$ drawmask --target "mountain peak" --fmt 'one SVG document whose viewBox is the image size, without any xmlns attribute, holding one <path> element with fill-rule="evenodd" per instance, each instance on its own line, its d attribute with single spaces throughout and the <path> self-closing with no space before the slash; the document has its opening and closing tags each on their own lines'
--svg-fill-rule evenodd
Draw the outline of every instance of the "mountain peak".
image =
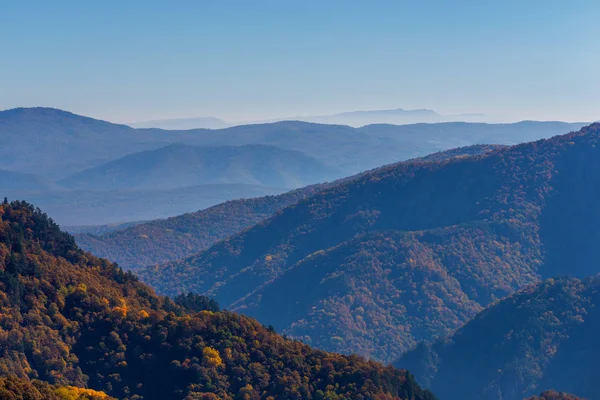
<svg viewBox="0 0 600 400">
<path fill-rule="evenodd" d="M 0 118 L 2 117 L 29 116 L 27 117 L 42 116 L 62 116 L 79 117 L 86 118 L 81 116 L 65 110 L 49 107 L 18 107 L 13 109 L 0 110 Z"/>
<path fill-rule="evenodd" d="M 107 121 L 81 115 L 68 111 L 60 109 L 48 107 L 19 107 L 0 111 L 0 121 L 8 122 L 12 121 L 30 125 L 38 123 L 73 124 L 84 124 L 102 126 L 112 126 L 133 129 L 121 124 L 115 124 Z"/>
</svg>

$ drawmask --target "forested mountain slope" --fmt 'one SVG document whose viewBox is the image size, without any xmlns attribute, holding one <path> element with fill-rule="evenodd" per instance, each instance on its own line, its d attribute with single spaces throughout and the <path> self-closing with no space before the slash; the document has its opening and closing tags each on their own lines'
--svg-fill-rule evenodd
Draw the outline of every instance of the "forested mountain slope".
<svg viewBox="0 0 600 400">
<path fill-rule="evenodd" d="M 236 398 L 337 399 L 394 399 L 431 400 L 433 396 L 419 388 L 407 372 L 364 360 L 355 356 L 342 356 L 315 350 L 299 342 L 282 338 L 252 319 L 229 312 L 209 312 L 189 313 L 181 306 L 168 299 L 157 297 L 151 289 L 109 262 L 79 250 L 71 236 L 62 232 L 47 216 L 26 203 L 0 204 L 0 375 L 16 375 L 23 379 L 37 378 L 52 385 L 86 387 L 104 392 L 119 399 L 231 399 Z M 12 379 L 0 381 L 0 393 L 8 383 L 13 394 L 22 385 L 31 394 L 25 383 Z M 37 391 L 53 389 L 33 383 Z"/>
<path fill-rule="evenodd" d="M 600 329 L 600 278 L 596 276 L 582 281 L 577 279 L 550 279 L 525 289 L 489 307 L 448 338 L 429 345 L 421 345 L 401 358 L 394 364 L 411 368 L 417 375 L 418 381 L 443 395 L 442 399 L 470 400 L 487 399 L 519 400 L 547 388 L 573 393 L 589 399 L 600 398 L 600 391 L 597 384 L 600 374 L 597 364 L 600 359 L 600 352 L 597 340 Z M 541 399 L 570 398 L 547 395 Z"/>
<path fill-rule="evenodd" d="M 137 268 L 183 258 L 204 250 L 220 240 L 239 232 L 273 216 L 280 210 L 322 190 L 359 178 L 362 174 L 327 183 L 309 186 L 285 193 L 280 195 L 230 201 L 202 210 L 163 220 L 152 221 L 101 235 L 87 234 L 76 234 L 75 238 L 80 246 L 98 256 L 107 258 L 125 268 Z M 474 145 L 433 154 L 410 162 L 439 161 L 454 157 L 461 157 L 484 154 L 502 147 L 497 145 Z"/>
<path fill-rule="evenodd" d="M 229 201 L 203 210 L 166 219 L 152 221 L 101 235 L 87 234 L 75 234 L 78 245 L 98 256 L 110 259 L 126 269 L 133 269 L 186 257 L 209 247 L 218 241 L 243 230 L 270 217 L 282 209 L 318 191 L 321 185 L 313 185 L 279 195 Z"/>
<path fill-rule="evenodd" d="M 600 222 L 600 172 L 599 123 L 578 132 L 495 151 L 485 156 L 453 159 L 437 163 L 402 163 L 368 173 L 346 183 L 326 190 L 287 208 L 274 217 L 185 260 L 142 270 L 142 277 L 161 292 L 175 294 L 185 289 L 214 296 L 227 308 L 240 310 L 279 330 L 329 350 L 360 353 L 389 361 L 420 341 L 443 337 L 475 315 L 482 307 L 544 277 L 565 274 L 584 276 L 594 273 Z"/>
</svg>

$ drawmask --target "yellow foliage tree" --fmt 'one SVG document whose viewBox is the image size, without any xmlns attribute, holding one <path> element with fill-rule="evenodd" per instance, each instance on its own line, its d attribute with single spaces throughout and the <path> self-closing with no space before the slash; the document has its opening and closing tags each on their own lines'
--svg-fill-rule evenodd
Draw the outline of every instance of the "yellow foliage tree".
<svg viewBox="0 0 600 400">
<path fill-rule="evenodd" d="M 56 395 L 65 400 L 90 400 L 103 399 L 107 400 L 110 399 L 104 392 L 71 386 L 66 386 L 64 387 L 60 387 L 55 390 Z"/>
<path fill-rule="evenodd" d="M 113 307 L 112 311 L 114 316 L 122 318 L 124 318 L 127 316 L 128 308 L 125 300 L 124 299 L 120 299 L 120 305 L 118 306 Z"/>
<path fill-rule="evenodd" d="M 205 347 L 203 350 L 203 360 L 205 364 L 206 365 L 210 367 L 215 368 L 221 365 L 222 364 L 222 360 L 218 351 L 218 350 L 215 349 L 211 347 Z"/>
</svg>

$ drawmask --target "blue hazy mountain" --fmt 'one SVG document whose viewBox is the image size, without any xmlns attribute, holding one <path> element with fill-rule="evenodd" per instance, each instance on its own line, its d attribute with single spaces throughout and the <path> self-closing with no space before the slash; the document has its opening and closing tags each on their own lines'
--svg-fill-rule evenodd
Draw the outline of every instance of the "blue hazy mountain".
<svg viewBox="0 0 600 400">
<path fill-rule="evenodd" d="M 343 173 L 297 151 L 285 150 L 273 146 L 259 145 L 200 147 L 182 144 L 173 144 L 162 148 L 135 153 L 75 174 L 57 183 L 69 189 L 90 190 L 133 189 L 172 189 L 191 186 L 211 184 L 247 184 L 272 187 L 295 188 L 342 177 Z"/>
<path fill-rule="evenodd" d="M 354 128 L 342 125 L 331 125 L 294 121 L 238 126 L 215 130 L 204 129 L 184 130 L 136 129 L 51 108 L 19 108 L 0 112 L 0 135 L 4 142 L 0 150 L 0 169 L 35 175 L 51 186 L 78 173 L 98 171 L 115 161 L 136 153 L 161 149 L 173 144 L 206 147 L 257 145 L 275 146 L 282 151 L 300 152 L 322 166 L 301 172 L 305 175 L 283 174 L 268 186 L 251 174 L 243 183 L 230 183 L 223 190 L 214 184 L 207 185 L 172 174 L 168 187 L 194 184 L 201 196 L 192 197 L 190 189 L 147 189 L 124 189 L 103 191 L 93 185 L 93 181 L 80 184 L 88 188 L 78 190 L 38 187 L 29 184 L 24 198 L 23 188 L 6 182 L 2 193 L 12 199 L 23 198 L 40 205 L 62 224 L 73 225 L 104 224 L 166 217 L 194 211 L 223 201 L 278 193 L 309 182 L 325 181 L 337 176 L 349 176 L 384 165 L 458 147 L 480 144 L 511 144 L 548 137 L 578 129 L 583 125 L 558 122 L 528 122 L 513 124 L 484 124 L 454 123 L 399 125 L 380 124 Z M 228 171 L 228 176 L 242 177 L 243 165 Z M 155 206 L 155 197 L 167 201 L 168 206 L 161 209 Z M 156 169 L 150 176 L 164 178 L 169 172 Z M 247 158 L 243 161 L 257 165 L 258 161 Z M 262 160 L 261 152 L 253 153 Z M 299 159 L 297 154 L 291 160 Z"/>
<path fill-rule="evenodd" d="M 303 121 L 328 124 L 339 124 L 357 127 L 373 124 L 390 124 L 399 125 L 425 123 L 458 122 L 485 122 L 487 118 L 484 114 L 474 113 L 454 115 L 444 115 L 430 109 L 407 109 L 397 108 L 391 109 L 356 111 L 346 112 L 329 115 L 300 117 L 290 118 Z"/>
<path fill-rule="evenodd" d="M 0 112 L 0 133 L 4 144 L 0 150 L 0 168 L 10 170 L 33 173 L 54 179 L 61 179 L 80 171 L 144 150 L 152 150 L 174 143 L 189 144 L 199 146 L 237 146 L 247 144 L 263 144 L 301 152 L 349 175 L 387 164 L 454 148 L 476 144 L 512 144 L 549 137 L 581 128 L 584 124 L 570 124 L 559 122 L 532 122 L 512 124 L 485 124 L 451 123 L 405 125 L 401 126 L 385 124 L 370 125 L 358 129 L 347 126 L 321 124 L 293 121 L 238 126 L 216 130 L 200 129 L 186 130 L 135 129 L 125 125 L 115 124 L 50 108 L 20 108 Z"/>
</svg>

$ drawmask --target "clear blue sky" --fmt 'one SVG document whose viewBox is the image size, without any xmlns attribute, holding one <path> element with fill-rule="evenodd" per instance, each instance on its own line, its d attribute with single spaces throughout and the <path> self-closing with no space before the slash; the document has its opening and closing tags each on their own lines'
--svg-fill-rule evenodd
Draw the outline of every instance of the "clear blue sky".
<svg viewBox="0 0 600 400">
<path fill-rule="evenodd" d="M 5 0 L 0 3 L 0 109 L 34 105 L 50 106 L 118 122 L 211 115 L 230 120 L 245 120 L 300 115 L 311 115 L 363 109 L 398 108 L 431 108 L 446 114 L 478 112 L 514 119 L 600 120 L 600 0 L 579 0 L 367 1 L 302 0 L 176 1 L 47 1 Z"/>
</svg>

